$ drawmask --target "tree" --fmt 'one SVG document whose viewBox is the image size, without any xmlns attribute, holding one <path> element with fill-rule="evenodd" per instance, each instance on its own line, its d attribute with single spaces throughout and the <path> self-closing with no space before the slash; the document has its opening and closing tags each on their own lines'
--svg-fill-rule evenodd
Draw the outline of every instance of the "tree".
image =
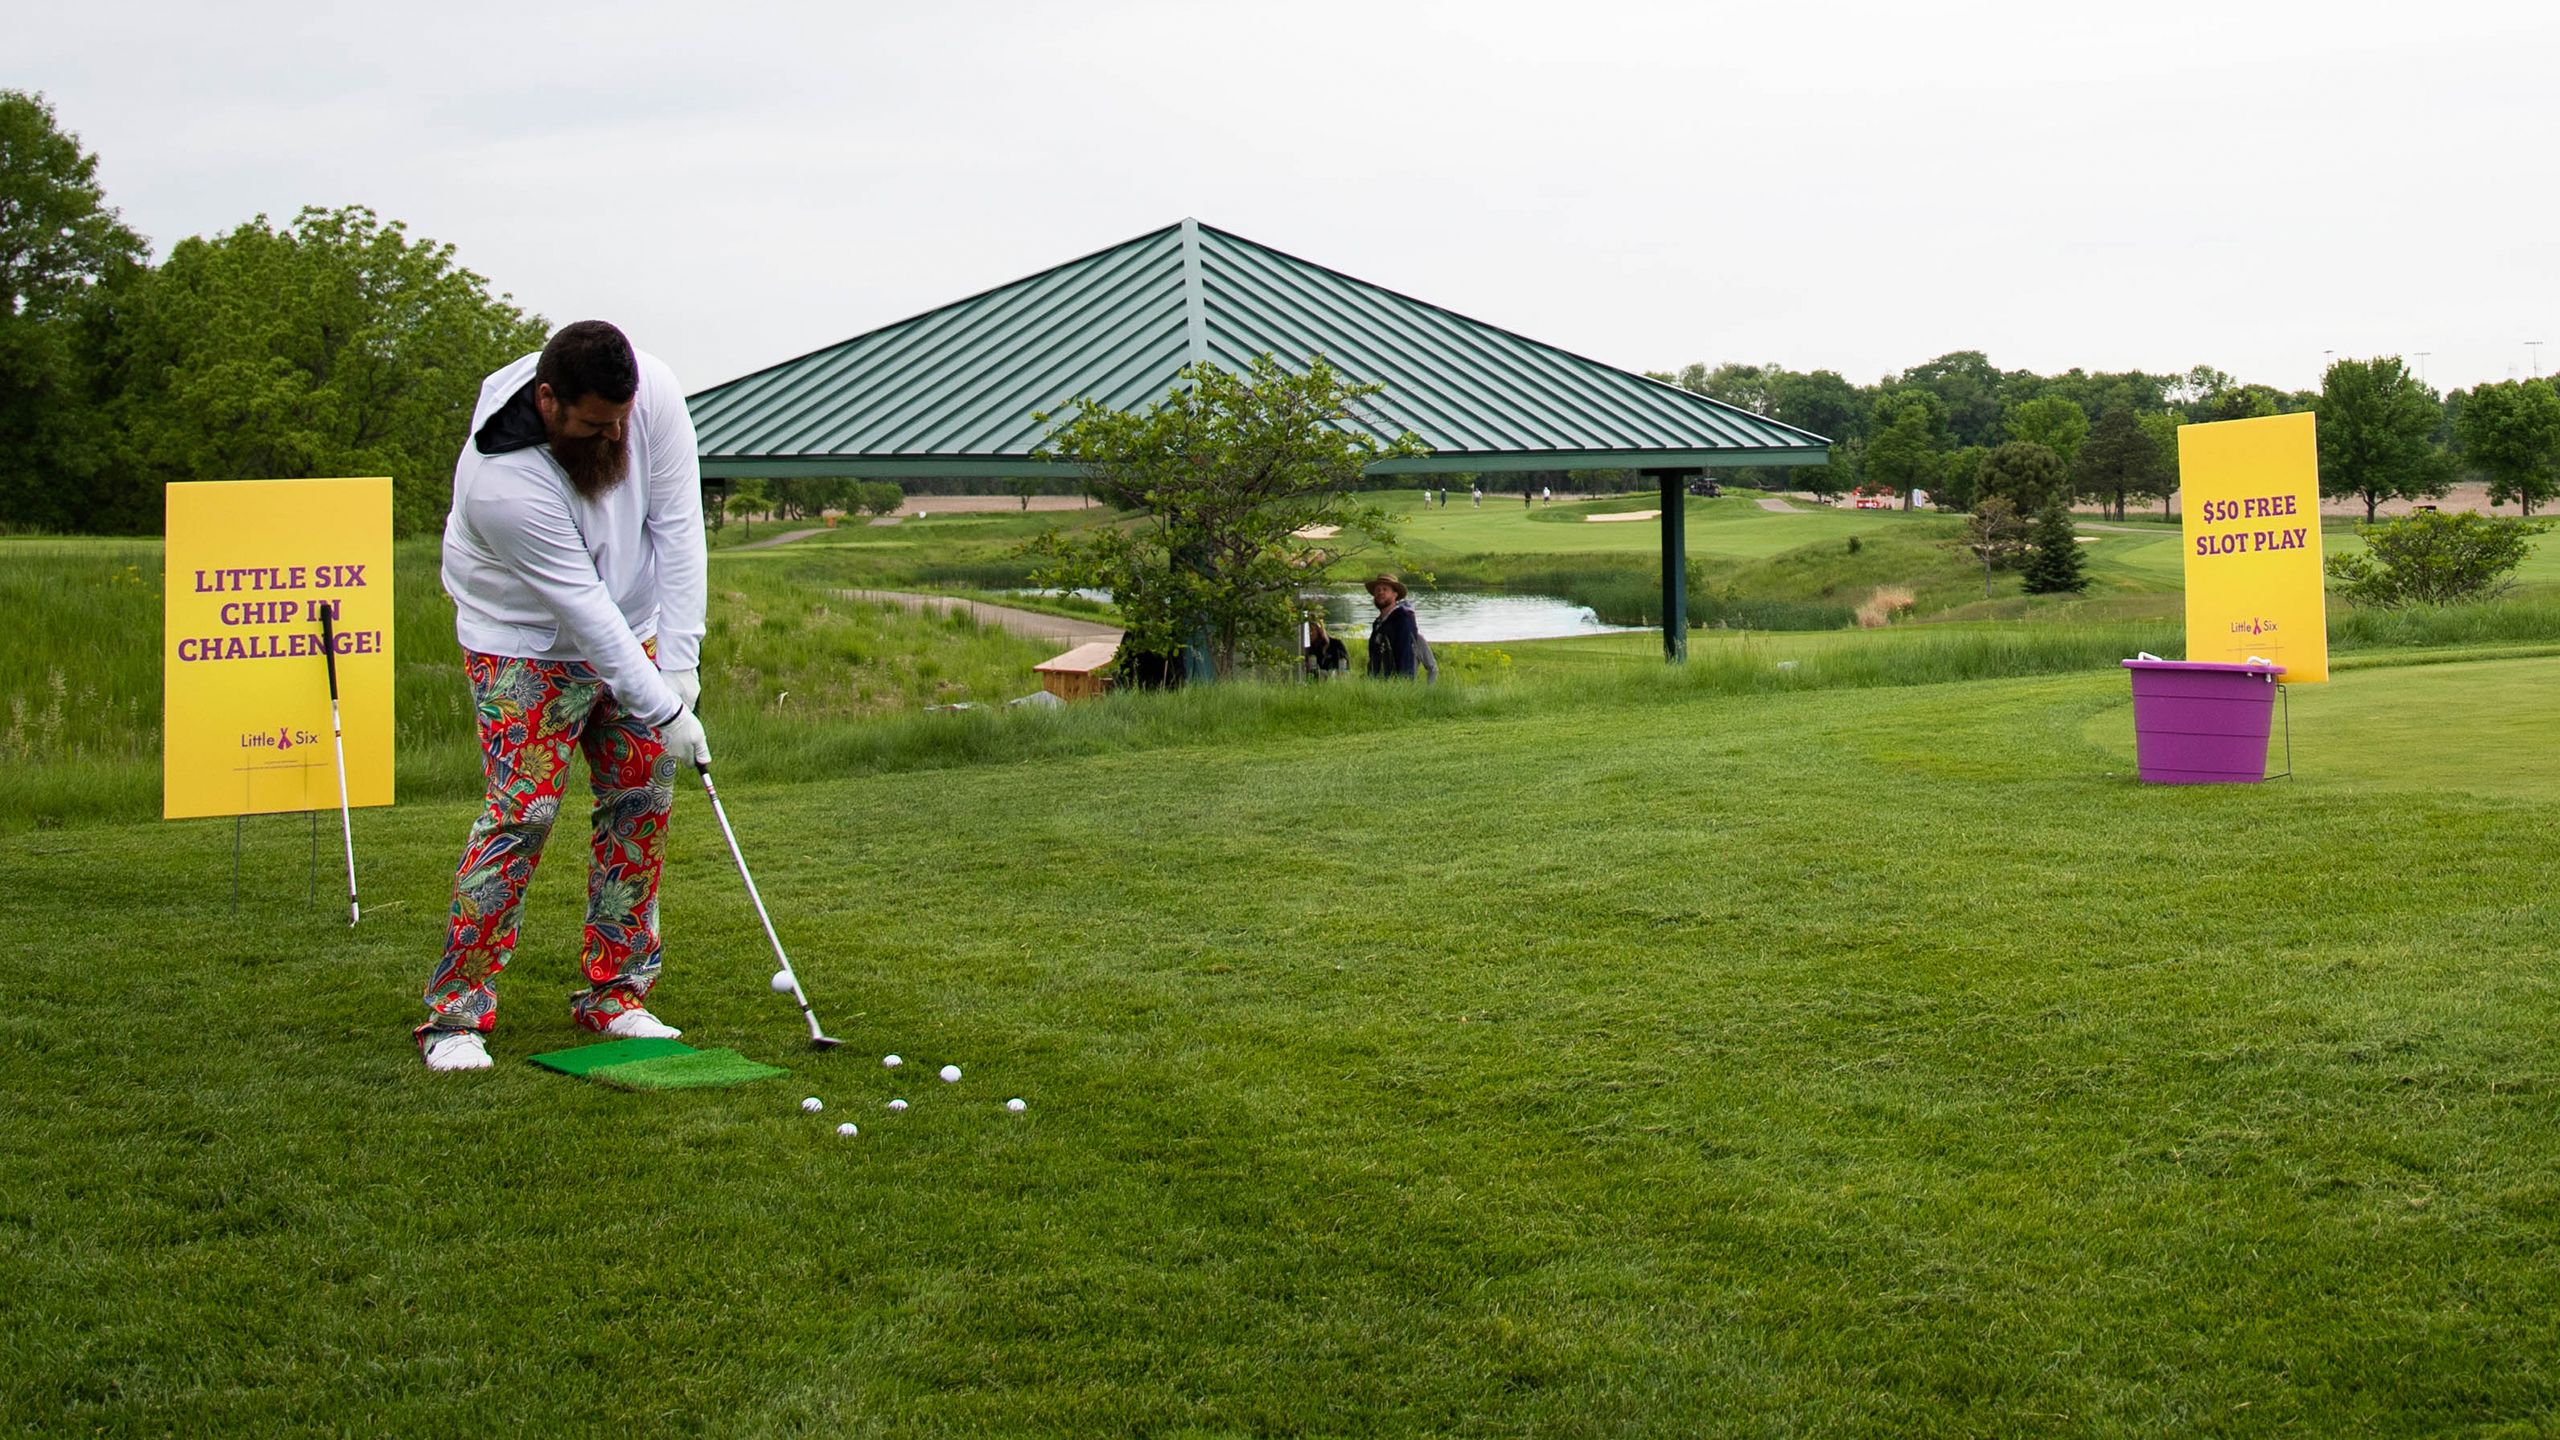
<svg viewBox="0 0 2560 1440">
<path fill-rule="evenodd" d="M 2342 595 L 2353 603 L 2387 609 L 2415 605 L 2441 605 L 2496 597 L 2512 584 L 2511 575 L 2529 554 L 2532 539 L 2548 522 L 2426 510 L 2359 528 L 2367 553 L 2331 555 L 2323 567 Z"/>
<path fill-rule="evenodd" d="M 97 528 L 94 486 L 110 459 L 96 409 L 93 326 L 101 317 L 96 292 L 142 265 L 147 246 L 106 204 L 96 176 L 97 158 L 57 126 L 53 110 L 40 95 L 0 89 L 0 522 L 63 530 Z"/>
<path fill-rule="evenodd" d="M 744 536 L 752 538 L 752 517 L 766 512 L 771 503 L 763 480 L 758 478 L 741 478 L 731 482 L 730 492 L 724 504 L 728 514 L 739 518 L 744 526 Z"/>
<path fill-rule="evenodd" d="M 1956 445 L 1993 445 L 1999 443 L 2002 412 L 2001 391 L 2009 379 L 1989 363 L 1985 353 L 1959 350 L 1905 370 L 1898 383 L 1900 388 L 1925 390 L 1939 402 L 1943 434 Z"/>
<path fill-rule="evenodd" d="M 1940 472 L 1932 488 L 1933 503 L 1938 509 L 1961 512 L 1970 511 L 1979 497 L 1981 470 L 1991 451 L 1986 446 L 1967 446 L 1947 453 L 1943 458 Z"/>
<path fill-rule="evenodd" d="M 1006 477 L 1002 482 L 1003 490 L 1017 497 L 1022 511 L 1027 512 L 1029 498 L 1040 491 L 1041 482 L 1037 478 L 1026 476 Z"/>
<path fill-rule="evenodd" d="M 121 387 L 118 405 L 135 457 L 159 479 L 297 478 L 333 475 L 389 475 L 394 481 L 394 523 L 402 535 L 434 532 L 450 500 L 450 475 L 485 375 L 543 344 L 547 327 L 455 263 L 452 246 L 408 239 L 404 226 L 356 206 L 336 210 L 305 209 L 288 228 L 272 228 L 263 215 L 220 238 L 183 240 L 142 288 L 112 358 Z"/>
<path fill-rule="evenodd" d="M 1911 509 L 1913 491 L 1935 481 L 1941 472 L 1945 438 L 1941 407 L 1935 397 L 1923 389 L 1890 391 L 1876 400 L 1863 458 L 1867 478 L 1892 488 L 1903 498 L 1903 509 Z"/>
<path fill-rule="evenodd" d="M 2029 555 L 2023 577 L 2023 589 L 2030 594 L 2077 593 L 2086 589 L 2088 582 L 2067 501 L 2058 491 L 2039 512 L 2032 529 Z"/>
<path fill-rule="evenodd" d="M 1829 438 L 1835 446 L 1864 437 L 1873 402 L 1835 371 L 1789 372 L 1776 369 L 1769 380 L 1772 419 Z"/>
<path fill-rule="evenodd" d="M 2089 417 L 2075 401 L 2059 396 L 2045 396 L 2012 405 L 2007 412 L 2006 426 L 2008 439 L 2043 444 L 2070 466 L 2091 429 Z"/>
<path fill-rule="evenodd" d="M 2157 484 L 2153 491 L 2163 502 L 2163 519 L 2169 518 L 2172 510 L 2171 502 L 2180 483 L 2180 453 L 2177 432 L 2187 422 L 2176 411 L 2150 411 L 2137 416 L 2142 431 L 2151 439 L 2157 460 Z"/>
<path fill-rule="evenodd" d="M 2439 417 L 2437 396 L 2411 376 L 2397 356 L 2387 356 L 2365 361 L 2339 359 L 2326 372 L 2317 408 L 2320 488 L 2323 497 L 2360 499 L 2365 506 L 2367 525 L 2373 523 L 2379 504 L 2386 500 L 2440 497 L 2448 488 L 2451 465 L 2433 438 Z"/>
<path fill-rule="evenodd" d="M 1296 598 L 1337 566 L 1372 546 L 1391 546 L 1396 536 L 1384 509 L 1355 495 L 1364 472 L 1372 463 L 1428 453 L 1409 431 L 1384 440 L 1364 403 L 1384 387 L 1352 383 L 1318 356 L 1304 373 L 1290 373 L 1266 352 L 1241 375 L 1202 361 L 1185 366 L 1169 394 L 1142 410 L 1113 411 L 1086 396 L 1065 411 L 1034 416 L 1048 428 L 1040 453 L 1076 467 L 1100 499 L 1137 517 L 1134 523 L 1046 533 L 1027 548 L 1045 561 L 1035 578 L 1044 588 L 1108 588 L 1127 628 L 1127 653 L 1204 653 L 1219 678 L 1294 653 Z M 1328 527 L 1336 533 L 1319 540 L 1301 536 Z"/>
<path fill-rule="evenodd" d="M 2024 546 L 2026 534 L 2026 524 L 2012 503 L 2004 497 L 1992 496 L 1978 501 L 1968 520 L 1966 546 L 1984 566 L 1986 599 L 1992 597 L 1993 571 L 2011 563 Z"/>
<path fill-rule="evenodd" d="M 1978 496 L 2005 498 L 2020 517 L 2040 512 L 2053 497 L 2068 495 L 2067 472 L 2059 456 L 2045 446 L 2032 442 L 2012 441 L 1995 448 L 1983 461 L 1978 484 Z"/>
<path fill-rule="evenodd" d="M 2518 503 L 2526 517 L 2560 491 L 2560 394 L 2548 381 L 2532 380 L 2479 385 L 2469 394 L 2456 416 L 2455 432 L 2464 461 L 2488 477 L 2491 504 Z"/>
<path fill-rule="evenodd" d="M 896 481 L 878 480 L 860 482 L 850 503 L 865 513 L 878 517 L 891 514 L 899 509 L 905 498 L 904 490 Z"/>
<path fill-rule="evenodd" d="M 2133 410 L 2121 406 L 2105 411 L 2081 448 L 2072 479 L 2078 494 L 2101 501 L 2118 520 L 2124 518 L 2128 499 L 2166 493 L 2170 468 L 2154 437 Z"/>
</svg>

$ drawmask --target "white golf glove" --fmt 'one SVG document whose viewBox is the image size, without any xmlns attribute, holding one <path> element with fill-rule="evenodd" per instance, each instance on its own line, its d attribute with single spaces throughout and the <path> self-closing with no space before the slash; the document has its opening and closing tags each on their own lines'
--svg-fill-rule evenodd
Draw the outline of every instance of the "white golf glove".
<svg viewBox="0 0 2560 1440">
<path fill-rule="evenodd" d="M 687 710 L 697 710 L 701 687 L 698 669 L 662 670 L 662 678 L 668 683 Z"/>
<path fill-rule="evenodd" d="M 660 736 L 668 754 L 680 763 L 706 767 L 712 758 L 704 728 L 692 710 L 687 708 L 660 729 Z"/>
</svg>

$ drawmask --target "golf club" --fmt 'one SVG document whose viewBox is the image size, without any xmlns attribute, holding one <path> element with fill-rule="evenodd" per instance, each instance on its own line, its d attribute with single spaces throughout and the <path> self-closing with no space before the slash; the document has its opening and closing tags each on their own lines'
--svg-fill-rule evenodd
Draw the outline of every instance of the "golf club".
<svg viewBox="0 0 2560 1440">
<path fill-rule="evenodd" d="M 751 900 L 775 953 L 781 974 L 789 977 L 791 992 L 808 1026 L 811 1044 L 819 1048 L 833 1048 L 844 1042 L 824 1034 L 772 924 L 713 783 L 708 764 L 697 762 L 695 766 Z"/>
<path fill-rule="evenodd" d="M 323 635 L 323 648 L 327 669 L 333 737 L 336 753 L 336 770 L 349 889 L 350 927 L 356 926 L 360 918 L 350 816 L 338 685 L 335 667 L 334 622 L 335 603 L 317 604 Z"/>
</svg>

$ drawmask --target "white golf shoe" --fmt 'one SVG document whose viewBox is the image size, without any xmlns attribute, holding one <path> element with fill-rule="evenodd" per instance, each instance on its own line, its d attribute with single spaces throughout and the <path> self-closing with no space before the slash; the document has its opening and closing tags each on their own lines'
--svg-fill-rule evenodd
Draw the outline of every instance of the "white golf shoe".
<svg viewBox="0 0 2560 1440">
<path fill-rule="evenodd" d="M 478 1032 L 464 1031 L 447 1033 L 426 1047 L 423 1053 L 424 1063 L 429 1070 L 441 1072 L 488 1069 L 493 1063 L 487 1052 L 484 1038 Z"/>
<path fill-rule="evenodd" d="M 604 1026 L 602 1033 L 620 1039 L 661 1038 L 671 1039 L 679 1037 L 682 1033 L 680 1029 L 665 1024 L 645 1009 L 635 1008 L 618 1014 Z"/>
</svg>

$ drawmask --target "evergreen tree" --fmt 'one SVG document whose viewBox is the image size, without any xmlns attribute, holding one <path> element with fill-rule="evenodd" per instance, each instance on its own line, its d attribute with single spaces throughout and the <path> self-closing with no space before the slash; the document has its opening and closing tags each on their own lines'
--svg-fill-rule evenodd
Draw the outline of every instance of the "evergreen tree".
<svg viewBox="0 0 2560 1440">
<path fill-rule="evenodd" d="M 2030 594 L 2078 593 L 2086 589 L 2088 583 L 2069 508 L 2058 494 L 2038 513 L 2031 536 L 2031 553 L 2023 573 L 2023 589 Z"/>
</svg>

